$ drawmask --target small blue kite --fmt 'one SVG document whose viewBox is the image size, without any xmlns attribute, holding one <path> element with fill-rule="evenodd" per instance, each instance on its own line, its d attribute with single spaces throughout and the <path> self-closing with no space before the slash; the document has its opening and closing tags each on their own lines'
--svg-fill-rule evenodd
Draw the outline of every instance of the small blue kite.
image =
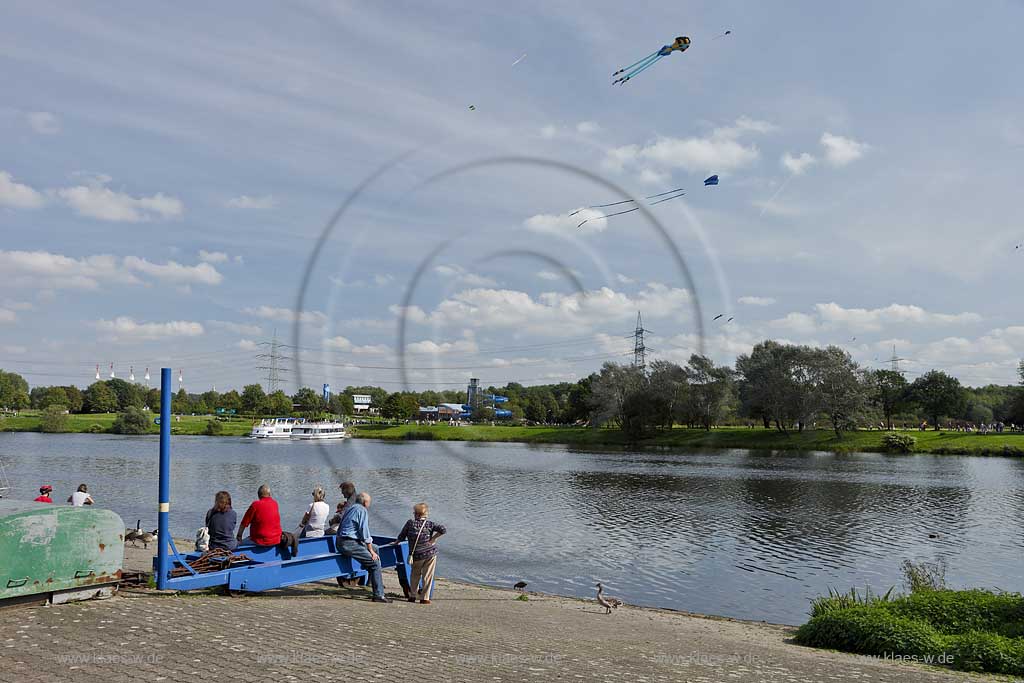
<svg viewBox="0 0 1024 683">
<path fill-rule="evenodd" d="M 704 180 L 704 185 L 707 186 L 715 185 L 716 187 L 719 183 L 719 179 L 718 175 L 712 175 Z"/>
</svg>

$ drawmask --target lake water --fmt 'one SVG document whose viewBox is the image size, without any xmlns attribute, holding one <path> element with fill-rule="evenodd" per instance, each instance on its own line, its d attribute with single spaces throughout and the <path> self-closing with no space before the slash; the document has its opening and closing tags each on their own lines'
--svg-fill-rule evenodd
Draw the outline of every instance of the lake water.
<svg viewBox="0 0 1024 683">
<path fill-rule="evenodd" d="M 517 444 L 350 441 L 335 444 L 253 442 L 243 438 L 173 437 L 171 523 L 174 535 L 192 537 L 218 489 L 230 490 L 240 517 L 262 482 L 270 483 L 287 529 L 299 522 L 316 482 L 327 487 L 332 508 L 339 498 L 336 485 L 347 478 L 373 494 L 370 531 L 393 536 L 409 516 L 412 502 L 429 501 L 432 518 L 448 526 L 437 568 L 441 576 L 503 586 L 525 579 L 533 590 L 592 597 L 594 581 L 602 580 L 608 592 L 631 603 L 792 624 L 805 621 L 809 599 L 833 587 L 869 586 L 882 591 L 901 582 L 900 561 L 945 558 L 950 586 L 979 586 L 1024 591 L 1024 461 L 1017 459 L 947 456 L 726 451 L 682 452 L 596 452 Z M 42 482 L 55 486 L 54 500 L 65 500 L 79 483 L 86 482 L 98 505 L 114 509 L 130 527 L 141 517 L 145 528 L 156 527 L 158 452 L 157 437 L 0 433 L 0 455 L 13 487 L 8 497 L 31 499 Z"/>
</svg>

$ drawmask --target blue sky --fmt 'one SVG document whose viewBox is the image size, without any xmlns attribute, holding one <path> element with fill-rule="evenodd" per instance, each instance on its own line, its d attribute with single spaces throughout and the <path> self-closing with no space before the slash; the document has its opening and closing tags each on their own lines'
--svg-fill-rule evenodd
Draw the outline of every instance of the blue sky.
<svg viewBox="0 0 1024 683">
<path fill-rule="evenodd" d="M 1021 3 L 648 3 L 580 3 L 178 3 L 173 6 L 17 3 L 8 9 L 0 33 L 0 367 L 21 372 L 34 384 L 89 383 L 98 363 L 104 375 L 167 365 L 182 369 L 188 390 L 235 387 L 260 378 L 258 354 L 274 333 L 292 345 L 298 317 L 301 350 L 290 349 L 303 383 L 400 385 L 398 320 L 404 316 L 408 378 L 417 387 L 461 386 L 470 375 L 490 383 L 574 380 L 609 360 L 628 360 L 637 308 L 643 310 L 651 356 L 682 361 L 699 346 L 724 363 L 763 338 L 843 346 L 868 367 L 881 366 L 895 346 L 911 374 L 939 366 L 972 385 L 1013 381 L 1024 338 L 1019 319 L 1024 232 L 1017 200 L 1024 141 L 1024 88 L 1016 30 L 1024 21 Z M 537 161 L 461 166 L 511 156 L 559 162 L 641 197 L 685 186 L 687 196 L 651 208 L 664 236 L 638 212 L 576 226 L 575 209 L 624 199 L 599 181 Z M 319 252 L 301 314 L 294 312 L 305 266 L 333 212 L 377 167 L 408 152 L 361 193 Z M 692 37 L 690 51 L 671 56 L 620 88 L 610 86 L 611 73 L 678 36 Z M 668 244 L 681 252 L 693 280 L 686 281 Z M 722 177 L 718 188 L 700 184 L 712 172 Z"/>
</svg>

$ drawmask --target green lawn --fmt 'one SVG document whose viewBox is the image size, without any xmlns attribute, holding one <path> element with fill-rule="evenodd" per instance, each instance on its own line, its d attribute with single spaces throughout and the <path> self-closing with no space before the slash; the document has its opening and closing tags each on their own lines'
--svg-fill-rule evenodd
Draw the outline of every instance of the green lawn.
<svg viewBox="0 0 1024 683">
<path fill-rule="evenodd" d="M 101 414 L 73 414 L 68 416 L 67 431 L 78 433 L 93 431 L 108 432 L 116 417 L 117 413 L 103 413 Z M 21 411 L 18 416 L 0 416 L 0 431 L 39 431 L 41 417 L 37 411 Z M 179 421 L 172 417 L 172 433 L 190 435 L 203 434 L 208 421 L 215 418 L 208 416 L 181 416 Z M 222 436 L 234 436 L 249 435 L 253 422 L 247 418 L 236 418 L 222 421 L 223 430 Z M 150 433 L 159 434 L 159 427 L 155 424 L 151 424 Z M 98 425 L 100 429 L 95 429 L 93 425 Z"/>
<path fill-rule="evenodd" d="M 886 432 L 868 431 L 848 433 L 837 439 L 832 431 L 818 430 L 786 434 L 760 428 L 726 427 L 709 431 L 679 427 L 657 433 L 632 445 L 619 429 L 595 429 L 584 427 L 532 427 L 475 425 L 459 427 L 444 425 L 421 426 L 415 425 L 390 426 L 378 425 L 356 425 L 353 430 L 355 436 L 364 438 L 556 443 L 585 446 L 640 446 L 839 451 L 882 451 L 881 441 Z M 904 432 L 917 438 L 916 452 L 1024 455 L 1024 433 L 1012 433 L 982 435 L 952 432 L 924 432 L 909 430 Z"/>
<path fill-rule="evenodd" d="M 473 425 L 459 427 L 439 426 L 361 424 L 351 426 L 354 437 L 393 440 L 438 440 L 543 443 L 601 447 L 651 446 L 681 448 L 733 448 L 783 450 L 858 451 L 882 451 L 881 440 L 886 432 L 868 431 L 846 433 L 838 440 L 830 430 L 817 430 L 786 434 L 760 428 L 724 427 L 708 431 L 680 427 L 655 433 L 637 443 L 631 443 L 619 429 L 596 429 L 584 427 L 536 427 Z M 1024 455 L 1024 433 L 977 434 L 908 430 L 904 432 L 917 438 L 916 452 L 992 455 Z M 117 414 L 69 415 L 68 428 L 69 432 L 108 431 Z M 0 431 L 39 431 L 40 415 L 33 411 L 24 411 L 16 417 L 0 417 Z M 174 434 L 203 434 L 210 416 L 184 416 L 171 424 Z M 243 436 L 249 434 L 253 422 L 247 418 L 234 418 L 223 422 L 223 436 Z M 159 431 L 154 423 L 150 430 L 154 435 Z"/>
</svg>

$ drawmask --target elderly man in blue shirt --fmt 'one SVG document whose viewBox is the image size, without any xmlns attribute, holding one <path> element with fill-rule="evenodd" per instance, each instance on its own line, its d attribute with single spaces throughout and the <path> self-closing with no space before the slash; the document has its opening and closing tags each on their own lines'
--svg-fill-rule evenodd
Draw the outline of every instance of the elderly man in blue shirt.
<svg viewBox="0 0 1024 683">
<path fill-rule="evenodd" d="M 337 533 L 337 546 L 340 554 L 357 560 L 363 568 L 367 570 L 373 594 L 372 602 L 388 603 L 392 601 L 385 596 L 379 556 L 368 527 L 368 509 L 371 503 L 371 496 L 364 491 L 356 496 L 354 504 L 346 506 Z"/>
</svg>

